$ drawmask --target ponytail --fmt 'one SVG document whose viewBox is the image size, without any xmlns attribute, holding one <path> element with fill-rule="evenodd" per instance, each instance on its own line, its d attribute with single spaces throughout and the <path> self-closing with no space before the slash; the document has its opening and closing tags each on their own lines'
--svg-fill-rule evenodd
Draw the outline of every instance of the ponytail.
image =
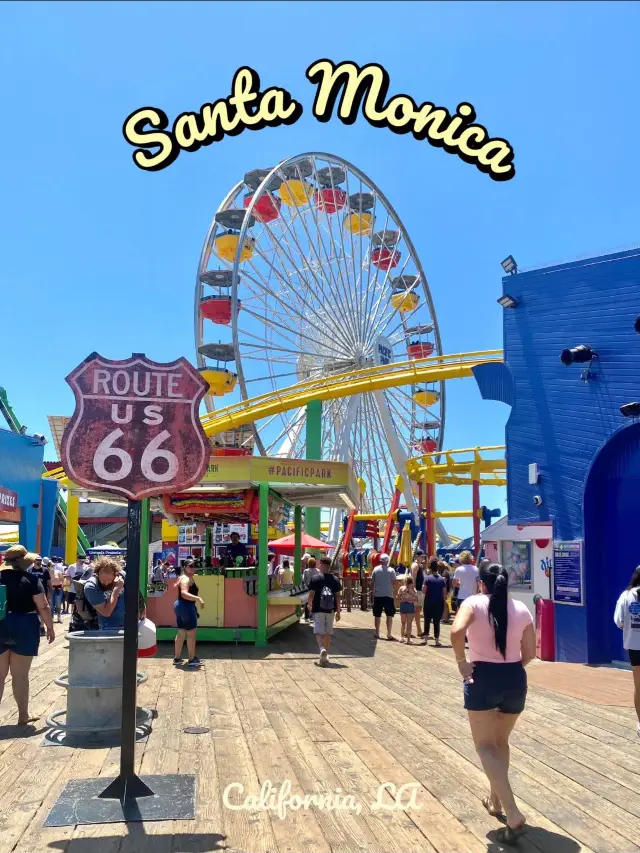
<svg viewBox="0 0 640 853">
<path fill-rule="evenodd" d="M 481 569 L 479 576 L 480 581 L 487 587 L 489 598 L 488 616 L 494 630 L 496 649 L 506 658 L 508 618 L 508 575 L 505 569 L 496 564 Z"/>
</svg>

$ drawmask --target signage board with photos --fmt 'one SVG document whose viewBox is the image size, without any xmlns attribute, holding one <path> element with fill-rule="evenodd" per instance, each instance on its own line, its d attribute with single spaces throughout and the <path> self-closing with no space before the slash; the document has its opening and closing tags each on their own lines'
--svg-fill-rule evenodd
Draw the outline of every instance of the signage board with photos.
<svg viewBox="0 0 640 853">
<path fill-rule="evenodd" d="M 509 578 L 509 586 L 512 590 L 527 591 L 533 591 L 531 549 L 531 541 L 510 541 L 505 540 L 501 543 L 502 551 L 502 565 L 507 570 Z"/>
<path fill-rule="evenodd" d="M 178 543 L 182 545 L 200 544 L 204 544 L 205 540 L 205 530 L 203 525 L 193 523 L 185 525 L 180 525 L 178 529 Z"/>
<path fill-rule="evenodd" d="M 247 544 L 249 540 L 248 532 L 249 530 L 249 525 L 245 523 L 216 523 L 213 525 L 212 538 L 213 545 L 222 545 L 231 542 L 231 533 L 236 533 L 240 536 L 240 543 Z"/>
</svg>

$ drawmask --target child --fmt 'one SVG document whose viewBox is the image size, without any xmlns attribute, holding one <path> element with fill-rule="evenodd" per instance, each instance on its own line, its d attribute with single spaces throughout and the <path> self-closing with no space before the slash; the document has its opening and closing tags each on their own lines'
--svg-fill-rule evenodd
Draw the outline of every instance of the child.
<svg viewBox="0 0 640 853">
<path fill-rule="evenodd" d="M 401 618 L 401 642 L 406 636 L 406 643 L 411 645 L 411 629 L 414 618 L 415 608 L 418 598 L 411 575 L 406 575 L 403 579 L 403 584 L 398 591 L 398 596 Z"/>
</svg>

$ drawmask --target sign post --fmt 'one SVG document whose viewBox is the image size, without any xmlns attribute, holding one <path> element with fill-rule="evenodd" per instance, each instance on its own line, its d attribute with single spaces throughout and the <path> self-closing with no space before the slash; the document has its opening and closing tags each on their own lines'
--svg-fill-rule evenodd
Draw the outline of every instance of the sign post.
<svg viewBox="0 0 640 853">
<path fill-rule="evenodd" d="M 62 442 L 62 463 L 72 483 L 97 492 L 114 492 L 128 498 L 127 574 L 124 593 L 125 607 L 120 775 L 104 789 L 104 780 L 88 783 L 79 795 L 76 782 L 69 783 L 45 825 L 66 825 L 65 816 L 69 817 L 68 823 L 94 823 L 114 820 L 175 819 L 192 817 L 195 777 L 174 775 L 139 778 L 135 772 L 136 704 L 138 630 L 143 498 L 183 491 L 200 482 L 209 461 L 209 445 L 199 418 L 199 406 L 208 386 L 202 375 L 183 358 L 169 364 L 155 363 L 139 353 L 124 361 L 111 361 L 93 353 L 67 377 L 76 399 L 76 410 L 65 430 Z M 86 809 L 68 808 L 69 798 L 86 800 Z M 191 798 L 180 782 L 188 779 Z"/>
</svg>

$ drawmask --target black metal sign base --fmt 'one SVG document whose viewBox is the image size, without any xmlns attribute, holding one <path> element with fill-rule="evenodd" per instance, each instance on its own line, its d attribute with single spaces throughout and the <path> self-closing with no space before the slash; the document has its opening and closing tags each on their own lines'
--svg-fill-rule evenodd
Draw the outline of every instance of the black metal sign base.
<svg viewBox="0 0 640 853">
<path fill-rule="evenodd" d="M 166 820 L 186 820 L 195 818 L 195 775 L 169 774 L 137 777 L 127 787 L 125 797 L 121 800 L 117 791 L 113 800 L 104 797 L 115 783 L 120 787 L 121 778 L 104 778 L 73 780 L 68 782 L 42 827 L 49 827 Z M 138 783 L 142 786 L 139 793 L 135 787 Z M 145 795 L 144 791 L 153 791 L 151 795 Z"/>
</svg>

